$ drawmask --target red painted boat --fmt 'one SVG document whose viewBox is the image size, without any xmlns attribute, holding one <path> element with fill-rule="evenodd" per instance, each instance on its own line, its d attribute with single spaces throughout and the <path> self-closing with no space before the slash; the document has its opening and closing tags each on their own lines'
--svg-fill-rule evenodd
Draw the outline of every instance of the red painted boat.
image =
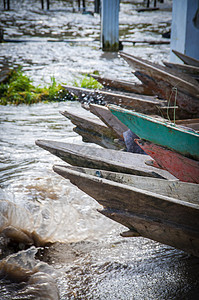
<svg viewBox="0 0 199 300">
<path fill-rule="evenodd" d="M 152 143 L 148 141 L 137 139 L 135 139 L 136 143 L 149 155 L 153 158 L 156 162 L 154 166 L 156 166 L 156 163 L 162 168 L 168 171 L 180 180 L 185 182 L 198 183 L 199 183 L 199 161 L 194 160 L 186 157 L 176 152 L 170 150 L 166 148 Z"/>
</svg>

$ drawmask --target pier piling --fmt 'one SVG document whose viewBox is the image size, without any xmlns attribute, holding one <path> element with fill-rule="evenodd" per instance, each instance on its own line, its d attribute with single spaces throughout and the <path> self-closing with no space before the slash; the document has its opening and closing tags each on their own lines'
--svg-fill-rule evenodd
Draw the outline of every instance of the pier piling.
<svg viewBox="0 0 199 300">
<path fill-rule="evenodd" d="M 105 51 L 111 51 L 115 52 L 119 50 L 119 5 L 120 1 L 118 0 L 102 0 L 101 3 L 102 7 L 101 8 L 101 38 L 102 50 Z"/>
</svg>

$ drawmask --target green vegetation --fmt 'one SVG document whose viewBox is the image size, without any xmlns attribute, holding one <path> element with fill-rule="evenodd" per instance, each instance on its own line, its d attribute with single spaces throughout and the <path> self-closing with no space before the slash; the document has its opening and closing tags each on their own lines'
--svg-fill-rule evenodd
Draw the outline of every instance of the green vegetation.
<svg viewBox="0 0 199 300">
<path fill-rule="evenodd" d="M 68 91 L 62 88 L 61 84 L 56 83 L 55 78 L 51 76 L 51 83 L 47 86 L 43 87 L 37 86 L 36 88 L 33 84 L 31 79 L 27 76 L 23 74 L 21 66 L 20 68 L 11 70 L 7 78 L 0 85 L 0 105 L 15 104 L 13 105 L 26 104 L 31 104 L 41 102 L 59 101 L 74 100 L 75 98 L 68 93 Z M 103 87 L 96 80 L 91 77 L 85 76 L 81 81 L 79 85 L 77 85 L 77 82 L 75 81 L 74 85 L 83 87 L 90 88 L 98 88 Z"/>
<path fill-rule="evenodd" d="M 83 88 L 94 89 L 99 89 L 103 87 L 102 83 L 101 85 L 97 80 L 96 81 L 93 77 L 86 75 L 82 78 L 79 85 L 76 80 L 75 82 L 74 80 L 74 86 L 78 86 L 77 87 L 79 86 Z"/>
</svg>

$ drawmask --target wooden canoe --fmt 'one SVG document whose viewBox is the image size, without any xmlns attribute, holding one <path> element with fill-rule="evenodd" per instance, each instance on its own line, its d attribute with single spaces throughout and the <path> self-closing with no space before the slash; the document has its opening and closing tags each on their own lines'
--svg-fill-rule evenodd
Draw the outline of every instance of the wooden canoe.
<svg viewBox="0 0 199 300">
<path fill-rule="evenodd" d="M 82 136 L 82 140 L 85 142 L 94 143 L 106 148 L 113 149 L 117 150 L 125 148 L 125 143 L 119 143 L 114 141 L 120 137 L 115 131 L 114 131 L 99 119 L 98 117 L 91 113 L 89 111 L 83 114 L 74 113 L 72 112 L 68 109 L 67 111 L 61 112 L 60 113 L 67 118 L 71 120 L 72 123 L 76 126 L 73 130 L 77 133 Z"/>
<path fill-rule="evenodd" d="M 199 185 L 189 183 L 185 183 L 173 181 L 166 181 L 157 179 L 132 176 L 124 181 L 125 174 L 121 175 L 121 179 L 113 181 L 109 176 L 104 178 L 104 173 L 98 170 L 95 175 L 91 175 L 73 168 L 54 165 L 53 170 L 60 175 L 69 180 L 80 189 L 96 200 L 100 204 L 104 206 L 104 209 L 99 211 L 104 215 L 129 228 L 128 232 L 123 234 L 123 236 L 142 236 L 174 247 L 183 250 L 196 256 L 199 256 Z M 115 175 L 119 178 L 119 174 Z"/>
<path fill-rule="evenodd" d="M 154 144 L 148 141 L 142 140 L 135 140 L 141 148 L 157 162 L 161 167 L 162 168 L 168 171 L 181 181 L 195 183 L 199 183 L 199 161 L 193 160 L 173 151 L 170 150 L 164 147 Z"/>
<path fill-rule="evenodd" d="M 113 105 L 108 105 L 108 107 L 113 114 L 141 139 L 147 140 L 155 144 L 166 147 L 192 159 L 199 160 L 199 134 L 193 130 L 176 125 L 173 123 L 146 115 L 135 112 Z"/>
<path fill-rule="evenodd" d="M 183 64 L 174 63 L 168 62 L 164 62 L 165 66 L 166 66 L 172 69 L 185 74 L 190 76 L 194 78 L 195 79 L 199 80 L 199 67 Z"/>
<path fill-rule="evenodd" d="M 104 106 L 96 104 L 90 104 L 89 107 L 91 112 L 100 118 L 107 126 L 112 128 L 112 130 L 118 134 L 118 136 L 122 137 L 124 132 L 128 130 L 128 127 L 121 122 L 118 118 L 114 116 L 106 106 Z"/>
<path fill-rule="evenodd" d="M 158 99 L 154 97 L 135 94 L 118 93 L 114 93 L 106 91 L 98 90 L 93 90 L 89 89 L 70 86 L 63 86 L 69 92 L 77 96 L 81 102 L 85 101 L 89 103 L 103 104 L 112 103 L 133 109 L 137 111 L 144 112 L 150 114 L 161 114 L 165 115 L 167 112 L 167 101 Z"/>
<path fill-rule="evenodd" d="M 153 64 L 149 62 L 125 53 L 120 53 L 121 57 L 125 59 L 136 71 L 134 74 L 146 85 L 151 88 L 154 94 L 155 94 L 166 99 L 172 103 L 172 106 L 176 102 L 180 109 L 180 113 L 179 118 L 186 118 L 199 117 L 199 85 L 197 81 L 188 76 L 179 77 L 167 70 L 170 68 L 165 68 L 156 64 Z"/>
<path fill-rule="evenodd" d="M 169 179 L 176 178 L 168 172 L 164 170 L 159 170 L 153 167 L 147 166 L 144 161 L 150 157 L 145 155 L 126 152 L 109 149 L 105 149 L 83 145 L 73 144 L 47 140 L 37 140 L 35 144 L 57 156 L 66 162 L 72 165 L 77 166 L 93 168 L 97 168 L 106 170 L 110 170 L 116 172 L 126 173 L 144 176 L 160 178 Z"/>
<path fill-rule="evenodd" d="M 190 119 L 180 120 L 176 120 L 175 124 L 176 123 L 178 125 L 184 126 L 192 129 L 196 131 L 197 132 L 199 132 L 199 120 L 198 118 L 196 119 Z"/>
<path fill-rule="evenodd" d="M 199 60 L 196 59 L 186 55 L 175 50 L 172 50 L 173 53 L 182 60 L 185 64 L 193 66 L 199 67 Z"/>
<path fill-rule="evenodd" d="M 90 104 L 90 111 L 99 116 L 102 121 L 104 121 L 104 123 L 118 134 L 120 143 L 121 143 L 121 139 L 125 146 L 126 151 L 134 153 L 146 154 L 145 153 L 135 142 L 134 139 L 138 137 L 128 129 L 129 128 L 125 125 L 117 118 L 111 113 L 107 107 L 99 105 L 94 104 Z"/>
<path fill-rule="evenodd" d="M 199 84 L 196 80 L 185 74 L 179 74 L 179 72 L 177 72 L 166 66 L 155 63 L 149 61 L 124 52 L 120 52 L 120 56 L 128 62 L 128 64 L 136 70 L 139 70 L 144 73 L 150 75 L 158 80 L 163 80 L 169 84 L 173 85 L 171 86 L 176 86 L 186 93 L 188 92 L 192 95 L 198 94 L 199 90 Z"/>
<path fill-rule="evenodd" d="M 150 89 L 146 87 L 146 86 L 142 84 L 138 84 L 128 81 L 109 78 L 98 76 L 100 75 L 91 74 L 91 76 L 107 88 L 113 89 L 121 91 L 134 93 L 139 94 L 148 95 L 152 96 L 153 95 Z"/>
</svg>

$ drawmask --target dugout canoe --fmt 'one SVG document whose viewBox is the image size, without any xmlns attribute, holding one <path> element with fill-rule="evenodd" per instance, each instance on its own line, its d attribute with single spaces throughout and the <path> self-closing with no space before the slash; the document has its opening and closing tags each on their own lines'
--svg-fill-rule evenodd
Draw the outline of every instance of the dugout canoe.
<svg viewBox="0 0 199 300">
<path fill-rule="evenodd" d="M 117 182 L 110 179 L 109 175 L 104 177 L 103 172 L 99 170 L 95 171 L 95 176 L 74 168 L 68 168 L 64 166 L 54 165 L 53 170 L 64 178 L 69 179 L 71 183 L 75 185 L 84 192 L 95 199 L 99 204 L 103 205 L 103 209 L 99 211 L 104 215 L 129 228 L 128 232 L 123 233 L 123 236 L 142 236 L 174 247 L 183 250 L 196 256 L 199 256 L 199 185 L 189 183 L 185 183 L 173 181 L 167 181 L 139 176 L 130 175 L 125 184 L 120 182 L 125 182 L 124 175 Z M 119 178 L 119 174 L 115 175 Z"/>
<path fill-rule="evenodd" d="M 179 107 L 180 113 L 180 118 L 195 118 L 199 117 L 199 83 L 195 80 L 188 76 L 176 76 L 176 73 L 171 73 L 168 68 L 151 63 L 145 60 L 141 59 L 129 54 L 121 52 L 120 54 L 122 58 L 126 60 L 135 70 L 134 74 L 146 85 L 152 89 L 153 93 L 170 101 L 173 106 L 176 102 Z"/>
<path fill-rule="evenodd" d="M 90 104 L 90 111 L 99 116 L 101 120 L 117 134 L 118 134 L 119 138 L 118 142 L 124 144 L 124 149 L 129 152 L 136 153 L 145 154 L 145 153 L 140 146 L 135 143 L 133 139 L 138 138 L 135 134 L 130 131 L 126 125 L 125 125 L 117 118 L 111 113 L 107 107 L 99 105 L 94 104 Z"/>
<path fill-rule="evenodd" d="M 152 96 L 153 95 L 150 89 L 146 87 L 146 86 L 142 84 L 138 84 L 125 80 L 121 80 L 110 78 L 104 77 L 98 76 L 100 75 L 91 74 L 90 76 L 97 80 L 100 83 L 107 88 L 113 89 L 121 91 L 133 93 L 138 94 L 148 95 Z"/>
<path fill-rule="evenodd" d="M 145 165 L 145 160 L 149 159 L 149 156 L 140 154 L 101 148 L 85 145 L 81 145 L 48 140 L 38 140 L 34 143 L 40 147 L 59 157 L 64 161 L 72 165 L 77 166 L 93 168 L 97 168 L 116 172 L 125 173 L 143 176 L 168 179 L 174 179 L 175 177 L 168 172 L 164 170 L 159 170 L 156 168 L 149 166 Z"/>
<path fill-rule="evenodd" d="M 189 65 L 199 67 L 199 60 L 196 59 L 184 54 L 179 52 L 175 50 L 172 50 L 172 52 L 186 64 Z"/>
<path fill-rule="evenodd" d="M 112 105 L 108 105 L 108 107 L 113 114 L 133 132 L 140 138 L 175 151 L 187 157 L 195 160 L 199 160 L 199 134 L 195 131 L 173 123 L 169 122 L 169 121 L 156 118 L 143 114 L 122 108 L 118 106 Z"/>
<path fill-rule="evenodd" d="M 137 143 L 147 154 L 151 156 L 160 167 L 168 171 L 181 181 L 195 183 L 199 183 L 199 161 L 194 160 L 186 157 L 180 154 L 170 150 L 166 148 L 152 143 L 148 141 L 134 139 Z M 154 166 L 153 161 L 150 165 Z"/>
<path fill-rule="evenodd" d="M 176 120 L 176 122 L 174 122 L 178 125 L 179 125 L 190 128 L 196 131 L 197 132 L 199 132 L 199 120 L 198 118 L 196 119 L 190 119 L 180 120 Z"/>
<path fill-rule="evenodd" d="M 81 113 L 74 113 L 69 109 L 62 112 L 60 112 L 63 116 L 71 120 L 71 121 L 75 126 L 72 130 L 82 136 L 82 140 L 85 142 L 93 143 L 98 144 L 98 145 L 109 149 L 113 149 L 117 150 L 122 149 L 126 146 L 125 145 L 122 141 L 120 143 L 115 141 L 116 139 L 117 141 L 120 136 L 114 131 L 113 131 L 111 127 L 109 127 L 95 115 L 88 111 L 80 114 Z"/>
<path fill-rule="evenodd" d="M 117 133 L 119 137 L 122 137 L 124 132 L 128 130 L 128 127 L 121 122 L 118 118 L 114 116 L 106 106 L 104 106 L 96 104 L 90 104 L 89 107 L 90 111 L 101 119 L 108 127 L 112 128 L 112 130 Z"/>
<path fill-rule="evenodd" d="M 163 63 L 168 67 L 172 69 L 177 71 L 178 72 L 185 74 L 194 78 L 195 79 L 199 80 L 199 67 L 183 64 L 167 62 L 164 61 Z"/>
<path fill-rule="evenodd" d="M 85 102 L 105 105 L 108 103 L 112 103 L 133 109 L 140 112 L 151 114 L 155 114 L 160 115 L 158 114 L 166 115 L 168 108 L 167 101 L 163 100 L 160 100 L 155 97 L 135 94 L 120 93 L 116 93 L 100 90 L 95 90 L 64 85 L 63 86 L 66 90 L 71 93 L 78 97 L 81 102 Z M 174 110 L 172 106 L 169 110 Z"/>
</svg>

